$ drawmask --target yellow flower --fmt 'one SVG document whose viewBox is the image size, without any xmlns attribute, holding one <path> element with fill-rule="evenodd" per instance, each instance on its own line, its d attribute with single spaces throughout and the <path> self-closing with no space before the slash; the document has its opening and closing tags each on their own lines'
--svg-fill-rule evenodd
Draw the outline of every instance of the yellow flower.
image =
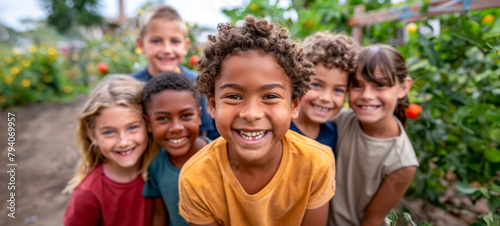
<svg viewBox="0 0 500 226">
<path fill-rule="evenodd" d="M 489 14 L 485 16 L 482 20 L 482 24 L 487 24 L 492 22 L 493 20 L 494 22 L 495 17 L 491 14 Z"/>
<path fill-rule="evenodd" d="M 53 79 L 52 78 L 50 75 L 43 75 L 42 77 L 42 81 L 45 83 L 51 83 Z"/>
<path fill-rule="evenodd" d="M 47 51 L 47 54 L 50 56 L 55 56 L 57 53 L 56 49 L 52 47 L 49 47 Z"/>
<path fill-rule="evenodd" d="M 17 66 L 15 66 L 11 68 L 10 71 L 12 74 L 12 75 L 16 76 L 15 75 L 19 74 L 20 70 L 21 71 L 19 67 Z"/>
<path fill-rule="evenodd" d="M 418 26 L 414 23 L 410 23 L 406 25 L 406 30 L 411 34 L 413 34 L 417 32 Z"/>
<path fill-rule="evenodd" d="M 31 61 L 27 60 L 23 60 L 22 63 L 23 67 L 27 68 L 28 67 L 31 65 Z"/>
<path fill-rule="evenodd" d="M 31 45 L 29 48 L 29 52 L 31 53 L 35 53 L 38 49 L 35 45 Z"/>
<path fill-rule="evenodd" d="M 9 75 L 8 75 L 4 78 L 4 82 L 7 84 L 11 84 L 13 81 L 13 76 Z"/>
<path fill-rule="evenodd" d="M 0 101 L 1 103 L 5 103 L 6 101 L 6 96 L 5 95 L 1 95 L 0 97 Z"/>
<path fill-rule="evenodd" d="M 112 59 L 114 62 L 118 62 L 120 59 L 121 58 L 117 55 L 114 55 L 112 58 Z"/>
<path fill-rule="evenodd" d="M 143 9 L 140 9 L 137 14 L 140 15 L 142 15 L 144 11 Z"/>
<path fill-rule="evenodd" d="M 45 89 L 45 85 L 43 83 L 39 83 L 37 87 L 38 90 L 44 90 Z"/>
<path fill-rule="evenodd" d="M 142 54 L 142 52 L 140 48 L 136 47 L 135 49 L 135 53 L 138 54 Z"/>
<path fill-rule="evenodd" d="M 4 61 L 8 64 L 14 63 L 13 62 L 13 58 L 9 56 L 5 56 L 4 59 Z"/>
<path fill-rule="evenodd" d="M 254 12 L 256 12 L 258 9 L 259 8 L 257 4 L 253 2 L 253 3 L 250 4 L 250 10 Z"/>
<path fill-rule="evenodd" d="M 347 102 L 344 103 L 344 108 L 349 108 L 349 103 Z"/>
<path fill-rule="evenodd" d="M 31 83 L 29 79 L 23 79 L 21 83 L 22 86 L 25 87 L 29 87 Z"/>
<path fill-rule="evenodd" d="M 64 86 L 63 89 L 64 92 L 67 93 L 71 93 L 72 91 L 72 87 L 68 86 Z"/>
</svg>

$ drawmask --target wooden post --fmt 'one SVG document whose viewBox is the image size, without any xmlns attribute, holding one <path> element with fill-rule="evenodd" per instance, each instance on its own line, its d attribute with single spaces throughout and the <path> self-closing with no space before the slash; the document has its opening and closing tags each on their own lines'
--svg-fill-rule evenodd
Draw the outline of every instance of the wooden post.
<svg viewBox="0 0 500 226">
<path fill-rule="evenodd" d="M 362 37 L 363 25 L 357 25 L 352 28 L 352 37 L 360 46 L 362 43 Z M 364 5 L 357 5 L 354 10 L 354 17 L 359 16 L 360 16 L 364 13 L 366 9 Z"/>
</svg>

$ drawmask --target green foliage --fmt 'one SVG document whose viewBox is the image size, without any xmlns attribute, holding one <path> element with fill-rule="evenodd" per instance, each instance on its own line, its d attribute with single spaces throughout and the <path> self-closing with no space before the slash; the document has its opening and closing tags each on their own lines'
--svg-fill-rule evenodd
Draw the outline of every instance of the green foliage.
<svg viewBox="0 0 500 226">
<path fill-rule="evenodd" d="M 470 225 L 472 226 L 496 226 L 500 225 L 500 215 L 494 214 L 491 212 L 484 216 L 479 216 L 479 218 L 478 222 L 475 222 Z"/>
<path fill-rule="evenodd" d="M 410 74 L 415 80 L 413 88 L 413 101 L 419 103 L 424 109 L 424 116 L 416 121 L 410 121 L 408 134 L 414 145 L 421 163 L 416 175 L 416 185 L 410 190 L 420 197 L 428 197 L 434 204 L 439 205 L 437 194 L 444 189 L 439 180 L 450 170 L 457 174 L 459 182 L 455 187 L 463 193 L 490 199 L 490 209 L 495 210 L 500 204 L 500 196 L 489 189 L 497 183 L 500 166 L 500 151 L 498 147 L 500 122 L 500 97 L 500 69 L 499 65 L 500 57 L 495 51 L 495 47 L 500 45 L 500 36 L 492 36 L 484 37 L 485 34 L 491 34 L 491 30 L 496 29 L 497 23 L 481 24 L 481 20 L 488 14 L 499 15 L 500 9 L 491 9 L 460 14 L 451 14 L 440 16 L 441 30 L 439 37 L 435 37 L 418 34 L 411 35 L 409 42 L 398 49 L 407 56 Z M 473 182 L 479 184 L 480 188 L 473 188 L 468 184 Z M 428 21 L 420 21 L 419 26 L 426 26 Z"/>
<path fill-rule="evenodd" d="M 71 27 L 75 25 L 79 25 L 87 27 L 100 24 L 102 21 L 102 17 L 98 13 L 98 7 L 101 0 L 42 0 L 45 7 L 49 14 L 47 21 L 48 24 L 56 27 L 58 31 L 63 32 L 68 31 Z"/>
<path fill-rule="evenodd" d="M 4 48 L 0 49 L 0 56 L 3 56 L 0 60 L 0 107 L 3 107 L 28 103 L 33 102 L 47 101 L 69 97 L 75 92 L 74 88 L 79 89 L 81 88 L 74 85 L 69 77 L 64 75 L 61 70 L 58 60 L 59 60 L 57 50 L 53 47 L 42 45 L 33 45 L 24 52 L 16 49 Z"/>
</svg>

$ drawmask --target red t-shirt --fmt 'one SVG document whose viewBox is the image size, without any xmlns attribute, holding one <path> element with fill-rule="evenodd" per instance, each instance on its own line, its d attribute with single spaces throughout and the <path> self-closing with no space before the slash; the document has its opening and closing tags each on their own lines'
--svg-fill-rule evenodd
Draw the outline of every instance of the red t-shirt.
<svg viewBox="0 0 500 226">
<path fill-rule="evenodd" d="M 150 225 L 152 218 L 153 203 L 152 199 L 143 197 L 142 194 L 144 183 L 140 175 L 134 180 L 128 183 L 119 183 L 112 180 L 104 175 L 102 163 L 92 171 L 73 192 L 67 207 L 63 221 L 63 224 L 67 226 L 75 226 L 80 225 L 84 226 L 93 225 L 131 225 L 135 226 L 142 225 Z"/>
</svg>

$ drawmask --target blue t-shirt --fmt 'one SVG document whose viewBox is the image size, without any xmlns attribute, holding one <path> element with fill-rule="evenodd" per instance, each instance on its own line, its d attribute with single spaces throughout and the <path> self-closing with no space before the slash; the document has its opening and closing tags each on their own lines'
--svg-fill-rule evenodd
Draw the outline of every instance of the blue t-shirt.
<svg viewBox="0 0 500 226">
<path fill-rule="evenodd" d="M 209 115 L 206 108 L 207 104 L 207 100 L 204 96 L 200 98 L 200 104 L 202 107 L 201 120 L 202 122 L 199 128 L 200 131 L 206 131 L 211 136 L 207 136 L 212 140 L 218 137 L 219 135 L 216 129 L 214 120 Z M 152 77 L 147 70 L 147 67 L 130 75 L 140 81 L 148 82 Z M 180 66 L 181 70 L 183 74 L 189 78 L 194 84 L 197 76 L 197 73 L 181 65 Z"/>
<path fill-rule="evenodd" d="M 337 129 L 335 123 L 334 123 L 330 121 L 325 122 L 327 123 L 320 124 L 320 130 L 318 136 L 315 140 L 322 144 L 329 146 L 332 150 L 335 157 L 336 157 L 336 145 L 338 133 L 337 135 Z M 294 131 L 300 134 L 306 136 L 294 125 L 293 121 L 292 121 L 289 129 Z"/>
</svg>

